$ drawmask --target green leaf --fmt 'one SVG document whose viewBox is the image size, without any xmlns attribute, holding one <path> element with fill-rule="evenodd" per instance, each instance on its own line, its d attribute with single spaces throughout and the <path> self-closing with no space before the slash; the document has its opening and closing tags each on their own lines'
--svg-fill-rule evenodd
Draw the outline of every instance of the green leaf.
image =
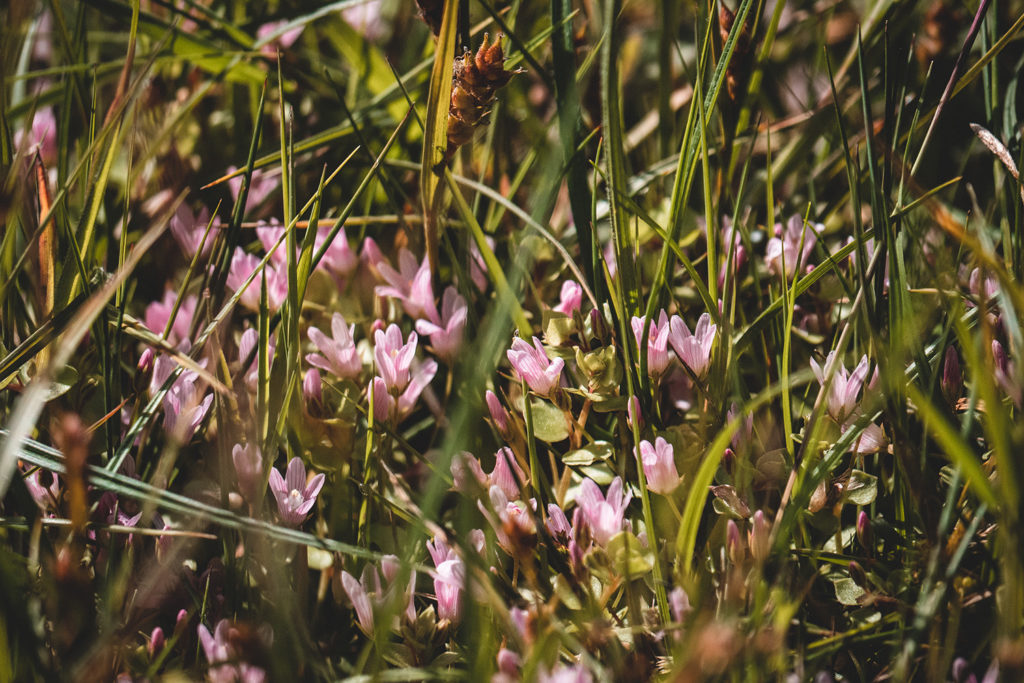
<svg viewBox="0 0 1024 683">
<path fill-rule="evenodd" d="M 613 453 L 613 449 L 610 443 L 603 441 L 597 441 L 585 447 L 570 452 L 563 457 L 563 464 L 570 466 L 588 466 L 599 460 L 604 461 L 610 458 Z"/>
<path fill-rule="evenodd" d="M 530 399 L 535 437 L 547 443 L 554 443 L 566 439 L 569 435 L 565 416 L 562 411 L 548 401 L 535 397 Z M 522 412 L 522 401 L 520 398 L 517 402 Z"/>
<path fill-rule="evenodd" d="M 859 470 L 853 470 L 845 487 L 843 500 L 859 506 L 866 506 L 871 504 L 875 499 L 877 495 L 877 477 L 871 475 Z"/>
<path fill-rule="evenodd" d="M 858 599 L 865 594 L 864 589 L 857 585 L 852 578 L 846 577 L 833 580 L 837 599 L 842 604 L 852 606 L 858 605 Z"/>
<path fill-rule="evenodd" d="M 654 558 L 653 552 L 648 548 L 644 548 L 638 538 L 630 532 L 624 530 L 609 540 L 605 550 L 611 560 L 614 570 L 621 575 L 636 578 L 644 575 L 653 570 Z"/>
</svg>

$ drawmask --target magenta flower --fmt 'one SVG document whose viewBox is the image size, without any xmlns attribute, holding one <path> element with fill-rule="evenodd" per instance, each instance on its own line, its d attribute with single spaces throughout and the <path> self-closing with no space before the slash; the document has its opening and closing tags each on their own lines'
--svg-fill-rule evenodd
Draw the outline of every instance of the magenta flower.
<svg viewBox="0 0 1024 683">
<path fill-rule="evenodd" d="M 670 358 L 668 354 L 668 342 L 670 331 L 670 324 L 666 313 L 663 309 L 656 324 L 653 320 L 649 326 L 647 359 L 648 373 L 653 378 L 658 378 L 664 373 L 669 364 Z M 631 325 L 638 349 L 643 337 L 646 316 L 632 317 Z"/>
<path fill-rule="evenodd" d="M 418 264 L 409 249 L 402 248 L 399 253 L 399 270 L 397 271 L 382 259 L 375 267 L 388 284 L 376 287 L 375 291 L 378 296 L 386 296 L 398 299 L 406 312 L 411 318 L 434 320 L 438 319 L 433 293 L 430 268 L 426 257 Z"/>
<path fill-rule="evenodd" d="M 622 478 L 616 477 L 610 485 L 606 495 L 602 494 L 596 483 L 589 478 L 583 480 L 576 498 L 577 504 L 594 539 L 598 544 L 604 546 L 610 539 L 623 530 L 625 511 L 632 497 L 632 492 L 624 492 Z"/>
<path fill-rule="evenodd" d="M 317 347 L 321 354 L 313 353 L 306 355 L 306 360 L 312 365 L 343 379 L 347 378 L 352 379 L 358 377 L 362 370 L 362 362 L 354 342 L 354 336 L 355 324 L 346 327 L 346 321 L 340 313 L 335 312 L 332 317 L 331 324 L 332 337 L 328 337 L 319 328 L 310 327 L 308 331 L 309 338 Z"/>
<path fill-rule="evenodd" d="M 162 300 L 150 303 L 146 308 L 144 315 L 144 321 L 147 328 L 156 335 L 160 335 L 164 332 L 177 299 L 177 292 L 172 289 L 166 289 Z M 166 338 L 171 345 L 176 345 L 188 338 L 191 325 L 194 318 L 198 299 L 193 295 L 188 295 L 182 301 L 171 328 Z"/>
<path fill-rule="evenodd" d="M 294 456 L 288 464 L 284 478 L 276 468 L 271 469 L 269 483 L 278 505 L 279 514 L 286 525 L 297 527 L 303 522 L 314 505 L 317 497 L 324 483 L 325 474 L 318 474 L 307 482 L 307 475 L 305 466 L 300 458 Z"/>
<path fill-rule="evenodd" d="M 659 494 L 668 495 L 677 487 L 680 482 L 674 459 L 674 447 L 663 438 L 658 436 L 653 446 L 648 440 L 641 441 L 639 447 L 640 454 L 648 489 Z"/>
<path fill-rule="evenodd" d="M 380 377 L 374 377 L 368 388 L 368 400 L 372 399 L 375 420 L 382 422 L 387 422 L 391 420 L 399 421 L 411 413 L 421 394 L 427 387 L 436 375 L 437 365 L 435 361 L 429 359 L 422 363 L 416 363 L 412 365 L 408 384 L 403 392 L 396 399 L 390 391 L 385 380 Z"/>
<path fill-rule="evenodd" d="M 239 490 L 244 498 L 251 504 L 257 503 L 260 499 L 264 483 L 262 473 L 262 457 L 258 448 L 252 442 L 243 446 L 237 443 L 232 450 L 232 459 L 237 477 Z"/>
<path fill-rule="evenodd" d="M 689 368 L 698 379 L 704 379 L 710 366 L 712 353 L 717 330 L 717 326 L 711 322 L 711 316 L 705 312 L 699 319 L 695 330 L 692 334 L 683 319 L 677 315 L 673 315 L 670 322 L 669 341 L 681 362 Z"/>
<path fill-rule="evenodd" d="M 234 683 L 238 681 L 245 683 L 261 683 L 266 680 L 266 672 L 259 667 L 239 661 L 243 653 L 239 652 L 233 643 L 238 639 L 237 629 L 226 619 L 222 619 L 216 626 L 213 634 L 201 623 L 197 629 L 200 642 L 210 667 L 207 674 L 211 683 Z M 268 648 L 273 636 L 265 629 L 261 629 L 260 636 Z"/>
<path fill-rule="evenodd" d="M 583 291 L 581 285 L 572 280 L 565 280 L 561 287 L 559 304 L 554 307 L 553 310 L 566 315 L 572 317 L 575 312 L 580 310 L 582 305 L 582 295 Z"/>
<path fill-rule="evenodd" d="M 805 224 L 802 218 L 798 215 L 793 215 L 787 222 L 784 230 L 782 224 L 775 224 L 775 236 L 768 241 L 766 252 L 766 261 L 771 272 L 777 275 L 785 274 L 787 280 L 791 279 L 806 266 L 817 239 L 817 230 L 821 230 L 825 227 L 820 224 Z"/>
<path fill-rule="evenodd" d="M 410 332 L 404 344 L 401 331 L 397 325 L 392 324 L 385 330 L 376 330 L 375 335 L 375 342 L 374 355 L 379 373 L 389 391 L 397 394 L 403 391 L 409 383 L 410 377 L 411 364 L 415 354 L 418 338 L 416 332 Z"/>
<path fill-rule="evenodd" d="M 15 131 L 13 141 L 14 150 L 23 150 L 26 155 L 30 155 L 38 151 L 41 157 L 47 165 L 56 159 L 57 141 L 56 120 L 51 106 L 37 108 L 31 125 L 28 129 Z"/>
<path fill-rule="evenodd" d="M 416 323 L 416 329 L 419 334 L 429 336 L 434 353 L 441 358 L 450 362 L 454 359 L 462 344 L 468 311 L 468 307 L 464 298 L 460 296 L 454 287 L 450 286 L 445 290 L 442 300 L 441 314 L 437 320 L 419 319 Z"/>
<path fill-rule="evenodd" d="M 518 375 L 522 377 L 535 393 L 546 396 L 551 394 L 559 385 L 561 374 L 564 367 L 564 361 L 558 357 L 553 361 L 548 358 L 539 339 L 533 336 L 533 347 L 524 340 L 517 337 L 513 342 L 511 349 L 507 351 L 507 357 Z"/>
<path fill-rule="evenodd" d="M 869 362 L 865 354 L 852 373 L 848 373 L 842 361 L 837 359 L 835 351 L 831 351 L 827 357 L 823 368 L 815 360 L 811 359 L 811 368 L 822 387 L 826 386 L 831 374 L 831 382 L 827 399 L 827 413 L 838 422 L 842 423 L 853 413 L 857 405 L 857 399 L 868 373 L 869 367 Z"/>
</svg>

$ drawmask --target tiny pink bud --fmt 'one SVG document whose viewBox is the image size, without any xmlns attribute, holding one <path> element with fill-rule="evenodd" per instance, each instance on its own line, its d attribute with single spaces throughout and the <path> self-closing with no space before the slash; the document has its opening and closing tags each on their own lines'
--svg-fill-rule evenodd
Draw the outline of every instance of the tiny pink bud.
<svg viewBox="0 0 1024 683">
<path fill-rule="evenodd" d="M 507 438 L 509 433 L 509 414 L 501 403 L 499 398 L 492 391 L 487 390 L 485 394 L 485 398 L 490 415 L 498 431 L 503 438 Z"/>
<path fill-rule="evenodd" d="M 742 565 L 745 559 L 745 551 L 739 529 L 735 521 L 730 519 L 727 524 L 726 540 L 727 552 L 731 562 L 735 565 Z"/>
<path fill-rule="evenodd" d="M 318 412 L 323 408 L 322 379 L 319 372 L 316 369 L 312 368 L 307 371 L 303 381 L 303 394 L 305 398 L 314 412 Z"/>
<path fill-rule="evenodd" d="M 751 555 L 758 563 L 763 562 L 768 558 L 771 547 L 771 525 L 766 519 L 762 511 L 758 510 L 754 515 L 751 531 L 749 532 L 748 539 Z"/>
<path fill-rule="evenodd" d="M 151 347 L 147 347 L 143 352 L 138 360 L 137 367 L 138 371 L 142 373 L 148 373 L 152 370 L 155 358 L 155 353 Z"/>
<path fill-rule="evenodd" d="M 870 520 L 866 512 L 862 510 L 858 514 L 856 526 L 856 533 L 859 543 L 869 552 L 873 550 L 873 533 Z"/>
<path fill-rule="evenodd" d="M 148 654 L 152 658 L 159 654 L 165 645 L 165 638 L 164 633 L 161 627 L 157 626 L 152 632 L 147 647 Z"/>
<path fill-rule="evenodd" d="M 627 403 L 627 423 L 630 428 L 633 429 L 641 430 L 643 426 L 643 421 L 640 402 L 636 395 L 630 397 Z"/>
</svg>

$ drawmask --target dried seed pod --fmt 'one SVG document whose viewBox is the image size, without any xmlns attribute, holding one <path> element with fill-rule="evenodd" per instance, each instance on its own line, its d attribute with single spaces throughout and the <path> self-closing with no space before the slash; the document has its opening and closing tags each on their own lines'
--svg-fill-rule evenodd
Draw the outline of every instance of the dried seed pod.
<svg viewBox="0 0 1024 683">
<path fill-rule="evenodd" d="M 521 70 L 512 71 L 504 69 L 504 56 L 499 37 L 493 45 L 489 45 L 489 38 L 486 33 L 481 45 L 475 54 L 467 50 L 462 56 L 455 59 L 453 65 L 453 78 L 447 134 L 447 159 L 451 158 L 457 148 L 471 139 L 474 128 L 485 120 L 489 112 L 488 108 L 494 99 L 496 90 L 507 84 L 513 75 Z"/>
<path fill-rule="evenodd" d="M 429 27 L 435 37 L 439 35 L 441 23 L 444 11 L 444 0 L 415 0 L 419 10 L 419 16 Z"/>
<path fill-rule="evenodd" d="M 733 53 L 725 74 L 726 92 L 729 101 L 735 105 L 743 94 L 749 74 L 751 48 L 750 23 L 749 15 L 746 22 L 739 32 L 733 49 Z M 727 40 L 736 18 L 735 14 L 723 3 L 720 8 L 719 19 L 719 32 L 723 45 Z"/>
</svg>

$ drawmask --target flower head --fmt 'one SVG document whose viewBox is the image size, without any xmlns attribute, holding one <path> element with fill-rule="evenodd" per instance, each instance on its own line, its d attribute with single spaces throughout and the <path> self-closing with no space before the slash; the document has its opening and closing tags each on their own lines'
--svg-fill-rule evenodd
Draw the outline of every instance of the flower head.
<svg viewBox="0 0 1024 683">
<path fill-rule="evenodd" d="M 583 480 L 577 498 L 577 504 L 594 539 L 598 544 L 603 546 L 623 529 L 625 511 L 632 497 L 632 492 L 624 492 L 622 478 L 616 477 L 609 487 L 606 495 L 602 494 L 596 483 L 588 478 Z"/>
<path fill-rule="evenodd" d="M 670 331 L 668 339 L 681 362 L 689 368 L 698 379 L 703 379 L 706 375 L 710 366 L 714 342 L 717 331 L 717 326 L 711 322 L 711 316 L 705 312 L 699 319 L 695 330 L 692 334 L 683 319 L 677 315 L 672 316 L 670 323 Z"/>
<path fill-rule="evenodd" d="M 331 324 L 332 337 L 329 337 L 318 328 L 310 327 L 308 331 L 309 338 L 317 347 L 320 352 L 306 355 L 306 360 L 312 365 L 328 372 L 340 378 L 356 378 L 362 370 L 362 362 L 357 350 L 354 340 L 355 325 L 346 326 L 345 318 L 339 313 L 335 312 L 332 317 Z"/>
<path fill-rule="evenodd" d="M 821 230 L 825 226 L 805 224 L 802 218 L 798 215 L 794 215 L 788 220 L 784 230 L 782 224 L 775 224 L 775 236 L 769 240 L 766 251 L 766 260 L 770 271 L 778 275 L 784 274 L 787 280 L 792 279 L 794 275 L 804 268 L 816 243 L 817 237 L 817 230 Z"/>
<path fill-rule="evenodd" d="M 657 323 L 650 321 L 647 346 L 647 366 L 649 375 L 653 378 L 660 377 L 668 367 L 670 359 L 668 352 L 668 343 L 670 331 L 670 323 L 666 312 L 662 309 Z M 642 316 L 632 318 L 631 325 L 638 348 L 642 342 L 646 318 Z"/>
<path fill-rule="evenodd" d="M 575 312 L 580 310 L 582 305 L 582 286 L 573 280 L 565 280 L 561 287 L 559 304 L 554 307 L 553 310 L 566 315 L 572 317 Z"/>
<path fill-rule="evenodd" d="M 415 318 L 424 318 L 435 321 L 438 317 L 435 304 L 429 265 L 426 256 L 420 264 L 408 249 L 402 248 L 399 253 L 399 271 L 392 268 L 386 261 L 382 260 L 376 264 L 377 271 L 388 284 L 384 286 L 378 286 L 375 291 L 378 296 L 386 296 L 398 299 L 409 316 Z"/>
<path fill-rule="evenodd" d="M 203 623 L 199 625 L 197 631 L 206 658 L 210 665 L 208 676 L 211 683 L 233 683 L 240 680 L 244 683 L 261 683 L 266 680 L 266 672 L 257 666 L 239 661 L 243 653 L 239 651 L 234 644 L 238 637 L 237 628 L 228 619 L 222 619 L 216 626 L 212 635 Z M 266 629 L 260 629 L 260 636 L 266 646 L 270 645 L 272 634 Z"/>
<path fill-rule="evenodd" d="M 324 483 L 325 476 L 321 473 L 315 476 L 307 483 L 307 475 L 305 466 L 300 458 L 294 456 L 288 464 L 286 474 L 284 478 L 276 468 L 271 470 L 269 484 L 277 502 L 279 513 L 284 523 L 290 526 L 298 526 L 303 522 L 314 505 L 317 497 Z"/>
<path fill-rule="evenodd" d="M 375 342 L 374 355 L 379 373 L 389 391 L 396 393 L 402 392 L 409 385 L 411 365 L 416 349 L 418 338 L 416 332 L 410 332 L 406 341 L 403 342 L 401 330 L 397 325 L 392 324 L 385 330 L 377 330 L 375 334 Z"/>
<path fill-rule="evenodd" d="M 810 362 L 812 369 L 822 387 L 826 386 L 830 373 L 832 377 L 827 402 L 827 410 L 829 415 L 838 422 L 842 423 L 853 413 L 857 405 L 857 398 L 867 376 L 869 368 L 869 362 L 866 356 L 862 356 L 861 360 L 852 372 L 848 372 L 841 360 L 837 359 L 835 351 L 831 351 L 827 357 L 823 368 L 813 358 Z"/>
<path fill-rule="evenodd" d="M 263 483 L 262 474 L 262 457 L 258 448 L 253 443 L 249 443 L 244 446 L 238 443 L 234 446 L 232 452 L 232 459 L 238 481 L 239 489 L 245 499 L 253 505 L 259 500 Z"/>
<path fill-rule="evenodd" d="M 424 319 L 417 320 L 416 329 L 419 334 L 429 336 L 435 354 L 445 360 L 450 362 L 454 359 L 462 344 L 463 334 L 467 319 L 468 307 L 464 298 L 459 295 L 455 287 L 450 286 L 445 290 L 442 300 L 442 307 L 440 315 L 436 320 Z"/>
<path fill-rule="evenodd" d="M 656 493 L 668 495 L 679 485 L 680 479 L 675 463 L 673 446 L 660 436 L 655 441 L 654 445 L 645 440 L 640 442 L 639 449 L 640 454 L 648 489 Z"/>
<path fill-rule="evenodd" d="M 517 337 L 513 342 L 511 349 L 507 351 L 507 356 L 514 369 L 526 382 L 533 391 L 541 395 L 550 395 L 553 390 L 558 387 L 562 370 L 564 366 L 564 360 L 557 358 L 553 361 L 549 359 L 538 337 L 533 337 L 533 347 L 523 339 Z"/>
</svg>

